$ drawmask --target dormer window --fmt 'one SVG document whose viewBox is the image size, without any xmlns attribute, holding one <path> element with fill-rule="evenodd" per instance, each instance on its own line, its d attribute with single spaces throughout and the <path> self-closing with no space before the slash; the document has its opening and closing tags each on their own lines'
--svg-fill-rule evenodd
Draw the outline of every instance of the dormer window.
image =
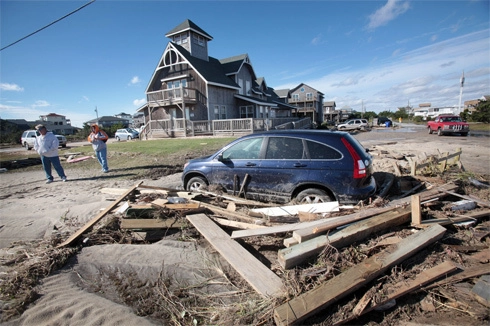
<svg viewBox="0 0 490 326">
<path fill-rule="evenodd" d="M 196 45 L 197 44 L 201 46 L 204 46 L 205 45 L 205 41 L 204 37 L 201 37 L 203 36 L 197 34 L 193 34 L 193 41 Z"/>
</svg>

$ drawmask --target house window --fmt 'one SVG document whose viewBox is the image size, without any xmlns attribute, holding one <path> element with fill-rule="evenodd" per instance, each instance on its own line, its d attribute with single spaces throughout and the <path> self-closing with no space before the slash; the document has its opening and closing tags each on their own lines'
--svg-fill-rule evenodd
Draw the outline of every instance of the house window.
<svg viewBox="0 0 490 326">
<path fill-rule="evenodd" d="M 214 118 L 218 120 L 221 119 L 226 119 L 226 106 L 222 106 L 216 105 L 214 107 Z"/>
<path fill-rule="evenodd" d="M 311 93 L 307 93 L 306 96 L 307 101 L 308 100 L 312 100 L 313 98 L 313 94 Z"/>
<path fill-rule="evenodd" d="M 299 101 L 299 94 L 293 94 L 292 97 L 293 101 Z"/>
<path fill-rule="evenodd" d="M 197 44 L 201 46 L 204 46 L 205 45 L 205 41 L 204 37 L 201 36 L 196 34 L 193 34 L 193 41 L 196 45 Z"/>
<path fill-rule="evenodd" d="M 240 118 L 253 118 L 254 116 L 253 114 L 254 108 L 251 104 L 250 106 L 240 106 Z"/>
<path fill-rule="evenodd" d="M 303 86 L 300 90 L 302 92 L 306 91 L 305 90 Z"/>
</svg>

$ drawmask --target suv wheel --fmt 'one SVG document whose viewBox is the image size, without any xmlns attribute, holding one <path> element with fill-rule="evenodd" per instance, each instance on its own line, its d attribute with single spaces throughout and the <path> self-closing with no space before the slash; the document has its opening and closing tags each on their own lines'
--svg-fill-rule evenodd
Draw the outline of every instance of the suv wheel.
<svg viewBox="0 0 490 326">
<path fill-rule="evenodd" d="M 129 135 L 127 140 L 129 141 L 132 140 L 132 137 L 130 136 Z"/>
<path fill-rule="evenodd" d="M 120 139 L 117 135 L 116 137 L 116 140 L 119 141 L 120 141 Z"/>
<path fill-rule="evenodd" d="M 28 144 L 27 141 L 25 144 L 24 142 L 24 146 L 27 150 L 31 150 L 31 149 Z"/>
<path fill-rule="evenodd" d="M 295 201 L 298 203 L 303 204 L 307 204 L 320 203 L 333 201 L 334 199 L 323 190 L 314 188 L 310 188 L 300 192 L 296 197 Z"/>
<path fill-rule="evenodd" d="M 207 186 L 207 183 L 205 179 L 201 177 L 192 177 L 187 184 L 186 190 L 191 192 L 194 191 L 199 191 L 201 187 L 203 187 Z"/>
</svg>

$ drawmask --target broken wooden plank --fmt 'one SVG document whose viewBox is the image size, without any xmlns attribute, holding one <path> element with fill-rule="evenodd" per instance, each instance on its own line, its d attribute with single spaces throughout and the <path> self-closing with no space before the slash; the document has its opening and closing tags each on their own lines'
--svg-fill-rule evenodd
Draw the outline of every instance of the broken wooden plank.
<svg viewBox="0 0 490 326">
<path fill-rule="evenodd" d="M 283 268 L 288 269 L 298 265 L 307 259 L 321 252 L 328 245 L 332 246 L 336 248 L 340 248 L 350 244 L 356 241 L 361 240 L 373 233 L 392 227 L 406 223 L 410 221 L 410 208 L 400 208 L 387 212 L 368 219 L 357 222 L 329 236 L 320 236 L 306 241 L 291 247 L 282 249 L 278 251 L 278 261 Z"/>
<path fill-rule="evenodd" d="M 143 183 L 141 181 L 129 189 L 118 198 L 120 199 L 117 200 L 91 220 L 71 236 L 63 242 L 57 246 L 59 248 L 70 244 L 74 241 L 85 232 L 88 230 L 114 208 L 130 194 Z"/>
<path fill-rule="evenodd" d="M 275 207 L 269 207 L 254 209 L 249 210 L 249 215 L 254 216 L 262 217 L 263 216 L 268 217 L 289 216 L 293 216 L 298 215 L 299 212 L 320 213 L 338 212 L 340 207 L 338 201 L 328 202 L 313 204 L 292 205 Z"/>
<path fill-rule="evenodd" d="M 421 209 L 420 202 L 420 196 L 418 195 L 412 195 L 411 197 L 411 201 L 412 221 L 412 225 L 420 225 L 422 221 Z"/>
<path fill-rule="evenodd" d="M 308 226 L 300 229 L 294 230 L 293 236 L 296 241 L 300 243 L 316 237 L 325 233 L 333 228 L 353 222 L 365 219 L 372 216 L 390 211 L 402 206 L 410 205 L 411 203 L 408 198 L 399 198 L 388 203 L 387 207 L 379 207 L 371 208 L 355 213 L 347 215 L 343 215 L 342 218 L 345 218 L 346 223 L 339 225 L 332 224 L 331 219 L 324 219 L 322 220 L 324 224 L 321 223 L 312 227 Z M 436 188 L 423 191 L 417 194 L 424 201 L 439 197 L 445 194 L 445 190 L 452 190 L 457 189 L 457 184 L 449 183 Z"/>
<path fill-rule="evenodd" d="M 466 268 L 462 271 L 448 277 L 443 280 L 431 284 L 423 288 L 426 289 L 432 289 L 432 288 L 449 284 L 454 284 L 469 278 L 478 277 L 485 274 L 489 274 L 489 264 L 479 264 Z"/>
<path fill-rule="evenodd" d="M 199 205 L 207 208 L 215 214 L 224 216 L 229 217 L 233 219 L 237 219 L 241 221 L 249 222 L 250 223 L 254 223 L 257 219 L 251 217 L 245 214 L 238 212 L 233 212 L 223 208 L 219 207 L 218 206 L 206 203 L 195 200 L 191 200 L 191 202 L 199 203 Z"/>
<path fill-rule="evenodd" d="M 323 223 L 324 220 L 315 220 L 317 221 L 304 222 L 282 225 L 275 226 L 271 226 L 257 230 L 245 230 L 233 231 L 231 237 L 234 239 L 249 237 L 253 236 L 266 235 L 272 234 L 289 232 L 310 226 L 314 226 Z"/>
<path fill-rule="evenodd" d="M 191 202 L 193 203 L 164 203 L 161 201 L 157 200 L 150 203 L 153 207 L 162 208 L 166 208 L 174 210 L 179 210 L 196 209 L 200 207 L 199 203 Z"/>
<path fill-rule="evenodd" d="M 465 213 L 465 215 L 460 215 L 453 217 L 449 218 L 433 219 L 423 220 L 421 226 L 424 226 L 432 224 L 447 225 L 472 220 L 476 220 L 480 218 L 490 216 L 490 211 L 488 208 L 487 210 L 481 211 L 474 211 Z"/>
<path fill-rule="evenodd" d="M 120 229 L 136 229 L 141 230 L 156 229 L 179 228 L 183 226 L 183 223 L 174 218 L 170 218 L 168 219 L 122 219 L 120 225 Z"/>
<path fill-rule="evenodd" d="M 253 229 L 264 228 L 267 226 L 262 225 L 247 223 L 236 221 L 232 221 L 227 219 L 212 217 L 211 218 L 219 224 L 223 226 L 234 227 L 234 228 L 243 229 Z"/>
<path fill-rule="evenodd" d="M 443 226 L 435 225 L 429 228 L 414 234 L 406 238 L 399 243 L 365 260 L 359 264 L 336 276 L 314 289 L 300 295 L 279 306 L 274 309 L 274 319 L 277 325 L 288 325 L 297 324 L 340 299 L 353 292 L 374 279 L 391 267 L 402 262 L 406 259 L 420 250 L 440 239 L 446 230 Z"/>
<path fill-rule="evenodd" d="M 387 294 L 385 295 L 383 300 L 370 306 L 369 307 L 358 311 L 351 316 L 342 320 L 331 326 L 344 324 L 359 317 L 360 316 L 369 312 L 388 303 L 389 301 L 394 300 L 408 293 L 414 292 L 427 284 L 444 276 L 454 271 L 458 268 L 452 261 L 447 261 L 423 271 L 412 280 L 405 280 L 392 286 L 392 288 L 387 290 Z"/>
<path fill-rule="evenodd" d="M 490 202 L 482 200 L 482 199 L 470 197 L 465 195 L 459 194 L 452 191 L 445 191 L 447 194 L 459 197 L 467 200 L 474 201 L 479 205 L 485 207 L 490 208 Z"/>
<path fill-rule="evenodd" d="M 254 256 L 235 241 L 223 230 L 204 214 L 199 214 L 195 215 L 188 215 L 187 218 L 206 239 L 254 289 L 260 294 L 265 297 L 278 297 L 285 295 L 285 289 L 280 278 L 258 260 Z"/>
<path fill-rule="evenodd" d="M 387 212 L 397 209 L 393 207 L 383 207 L 381 208 L 373 208 L 361 211 L 361 212 L 335 217 L 324 219 L 320 221 L 324 221 L 323 222 L 313 226 L 303 228 L 293 231 L 293 238 L 299 243 L 301 243 L 308 240 L 319 236 L 326 233 L 326 232 L 335 228 L 365 219 L 381 213 Z"/>
</svg>

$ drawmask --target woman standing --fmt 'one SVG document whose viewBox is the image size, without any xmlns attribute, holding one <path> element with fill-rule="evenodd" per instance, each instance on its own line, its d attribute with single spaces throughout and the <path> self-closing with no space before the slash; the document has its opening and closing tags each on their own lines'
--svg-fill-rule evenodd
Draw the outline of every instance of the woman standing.
<svg viewBox="0 0 490 326">
<path fill-rule="evenodd" d="M 102 167 L 102 172 L 106 174 L 109 170 L 107 160 L 107 147 L 106 143 L 108 139 L 108 135 L 102 130 L 100 130 L 97 124 L 91 124 L 91 132 L 87 139 L 91 143 L 94 150 L 97 158 L 99 162 Z"/>
</svg>

